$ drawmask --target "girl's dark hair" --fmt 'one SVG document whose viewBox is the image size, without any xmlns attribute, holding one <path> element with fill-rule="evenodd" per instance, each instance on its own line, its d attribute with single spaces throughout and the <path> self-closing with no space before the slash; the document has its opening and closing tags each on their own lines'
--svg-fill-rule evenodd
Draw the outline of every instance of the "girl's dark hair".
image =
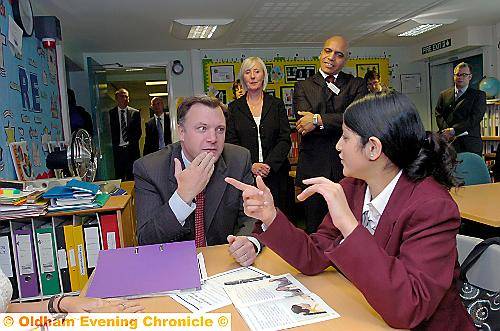
<svg viewBox="0 0 500 331">
<path fill-rule="evenodd" d="M 351 104 L 344 113 L 344 124 L 359 135 L 364 146 L 371 137 L 376 137 L 381 141 L 383 153 L 413 181 L 418 181 L 431 176 L 439 183 L 448 188 L 460 185 L 455 177 L 456 155 L 454 150 L 442 136 L 437 133 L 426 132 L 415 106 L 408 97 L 395 91 L 369 95 Z"/>
</svg>

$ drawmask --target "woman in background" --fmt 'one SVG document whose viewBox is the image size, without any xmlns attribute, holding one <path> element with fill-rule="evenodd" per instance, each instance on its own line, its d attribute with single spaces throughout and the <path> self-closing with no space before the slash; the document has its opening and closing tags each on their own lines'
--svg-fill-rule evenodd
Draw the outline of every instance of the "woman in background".
<svg viewBox="0 0 500 331">
<path fill-rule="evenodd" d="M 426 134 L 416 108 L 406 96 L 395 92 L 381 93 L 367 96 L 351 104 L 345 111 L 341 137 L 336 145 L 343 165 L 344 178 L 339 184 L 321 177 L 303 180 L 309 186 L 296 198 L 303 200 L 316 193 L 321 194 L 328 204 L 328 212 L 316 233 L 309 235 L 293 226 L 284 215 L 275 209 L 272 197 L 261 178 L 257 177 L 257 188 L 227 177 L 227 182 L 242 190 L 246 214 L 262 221 L 261 231 L 255 237 L 304 274 L 314 275 L 333 265 L 343 273 L 363 294 L 369 303 L 391 327 L 424 330 L 476 330 L 460 299 L 457 287 L 459 268 L 457 261 L 456 235 L 460 225 L 460 216 L 457 206 L 447 190 L 457 185 L 454 175 L 456 153 L 438 133 Z"/>
<path fill-rule="evenodd" d="M 233 100 L 235 100 L 243 96 L 245 92 L 244 92 L 240 79 L 237 79 L 232 85 L 233 96 Z"/>
<path fill-rule="evenodd" d="M 243 89 L 246 92 L 244 96 L 230 103 L 227 123 L 226 142 L 242 146 L 250 150 L 252 163 L 252 171 L 254 175 L 262 177 L 271 190 L 274 200 L 280 209 L 286 210 L 288 206 L 287 199 L 287 190 L 288 174 L 290 167 L 288 156 L 291 146 L 290 127 L 283 101 L 264 92 L 268 81 L 268 74 L 264 62 L 258 57 L 249 57 L 242 62 L 239 76 L 241 80 Z"/>
</svg>

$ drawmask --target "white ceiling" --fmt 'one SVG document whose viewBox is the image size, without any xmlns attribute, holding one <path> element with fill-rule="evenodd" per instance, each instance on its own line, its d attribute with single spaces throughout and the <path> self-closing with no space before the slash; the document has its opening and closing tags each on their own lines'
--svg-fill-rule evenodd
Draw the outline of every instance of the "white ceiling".
<svg viewBox="0 0 500 331">
<path fill-rule="evenodd" d="M 500 22 L 500 0 L 494 0 L 343 0 L 336 1 L 326 0 L 293 1 L 277 0 L 141 0 L 32 0 L 35 15 L 52 15 L 60 18 L 65 46 L 83 52 L 118 52 L 205 49 L 272 47 L 295 47 L 318 46 L 328 37 L 334 34 L 343 34 L 356 46 L 392 46 L 413 44 L 429 36 L 469 25 L 488 25 Z M 217 40 L 202 40 L 192 41 L 175 39 L 170 33 L 171 21 L 180 18 L 228 18 L 235 19 L 228 32 Z M 384 31 L 413 17 L 429 19 L 456 19 L 455 23 L 440 28 L 416 38 L 401 38 L 388 36 Z"/>
</svg>

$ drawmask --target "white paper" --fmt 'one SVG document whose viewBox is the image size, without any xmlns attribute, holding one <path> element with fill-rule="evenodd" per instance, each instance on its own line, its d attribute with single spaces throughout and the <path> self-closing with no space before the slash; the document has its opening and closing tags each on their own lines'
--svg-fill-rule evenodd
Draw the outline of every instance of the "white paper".
<svg viewBox="0 0 500 331">
<path fill-rule="evenodd" d="M 206 268 L 204 257 L 202 253 L 201 252 L 197 254 L 198 268 L 200 276 L 200 280 L 203 285 L 204 282 L 208 277 L 207 273 Z"/>
<path fill-rule="evenodd" d="M 76 266 L 76 258 L 75 254 L 74 249 L 70 249 L 68 252 L 69 258 L 70 267 L 73 268 Z"/>
<path fill-rule="evenodd" d="M 286 329 L 324 321 L 340 317 L 338 313 L 326 304 L 320 297 L 313 293 L 295 296 L 279 300 L 237 308 L 239 312 L 249 327 L 253 331 L 273 331 Z"/>
<path fill-rule="evenodd" d="M 68 268 L 67 258 L 66 251 L 65 249 L 59 249 L 57 252 L 58 263 L 59 269 L 63 269 Z"/>
<path fill-rule="evenodd" d="M 16 53 L 22 54 L 22 41 L 23 31 L 16 23 L 10 15 L 9 16 L 8 37 L 8 39 L 10 43 L 13 47 Z"/>
<path fill-rule="evenodd" d="M 407 94 L 416 93 L 420 93 L 421 91 L 421 78 L 420 74 L 401 74 L 401 92 Z"/>
<path fill-rule="evenodd" d="M 84 228 L 85 242 L 86 253 L 87 261 L 87 265 L 90 269 L 96 266 L 98 254 L 100 249 L 99 238 L 99 232 L 97 226 L 94 227 Z"/>
<path fill-rule="evenodd" d="M 28 275 L 33 273 L 34 271 L 33 259 L 31 246 L 30 235 L 16 235 L 16 240 L 18 259 L 19 267 L 20 271 L 20 275 Z"/>
<path fill-rule="evenodd" d="M 226 285 L 223 287 L 235 306 L 247 306 L 259 303 L 282 299 L 293 296 L 302 295 L 310 292 L 305 287 L 292 276 L 289 274 L 278 276 L 270 278 L 247 283 L 232 285 Z"/>
<path fill-rule="evenodd" d="M 340 93 L 340 89 L 333 83 L 327 82 L 327 85 L 330 90 L 337 95 Z"/>
<path fill-rule="evenodd" d="M 83 245 L 79 244 L 78 246 L 77 244 L 78 263 L 78 264 L 80 275 L 86 275 L 86 271 L 84 267 L 85 266 L 84 264 L 83 249 Z"/>
<path fill-rule="evenodd" d="M 116 237 L 115 232 L 109 232 L 106 234 L 108 246 L 108 249 L 116 249 Z"/>
<path fill-rule="evenodd" d="M 53 251 L 53 244 L 52 237 L 51 233 L 37 233 L 37 238 L 39 254 L 40 264 L 40 268 L 42 273 L 49 273 L 55 271 L 55 267 Z"/>
<path fill-rule="evenodd" d="M 311 292 L 291 275 L 287 274 L 256 281 L 233 285 L 225 285 L 224 289 L 251 330 L 280 330 L 318 322 L 340 317 L 340 315 L 330 307 L 318 296 Z"/>
<path fill-rule="evenodd" d="M 1 237 L 0 238 L 0 268 L 7 277 L 13 277 L 12 262 L 11 256 L 10 253 L 10 248 L 9 239 L 7 236 L 3 236 Z"/>
<path fill-rule="evenodd" d="M 231 304 L 231 301 L 224 291 L 224 282 L 233 281 L 240 279 L 245 279 L 269 274 L 254 267 L 241 267 L 229 271 L 212 276 L 206 279 L 202 285 L 200 290 L 187 293 L 174 294 L 169 295 L 174 299 L 192 312 L 206 313 Z"/>
</svg>

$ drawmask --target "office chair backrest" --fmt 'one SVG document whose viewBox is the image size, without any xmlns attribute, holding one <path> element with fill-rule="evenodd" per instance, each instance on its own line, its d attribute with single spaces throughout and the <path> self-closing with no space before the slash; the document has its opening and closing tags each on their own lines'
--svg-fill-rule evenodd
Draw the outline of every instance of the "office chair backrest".
<svg viewBox="0 0 500 331">
<path fill-rule="evenodd" d="M 472 284 L 490 291 L 500 291 L 500 245 L 490 245 L 487 249 L 469 270 L 467 273 L 467 280 Z M 483 241 L 483 239 L 457 234 L 457 240 L 458 260 L 460 265 L 461 264 L 477 244 Z"/>
<path fill-rule="evenodd" d="M 459 162 L 456 169 L 456 177 L 460 180 L 464 181 L 464 185 L 468 185 L 485 184 L 491 182 L 489 171 L 483 158 L 476 154 L 468 152 L 467 152 L 457 154 L 457 159 Z"/>
</svg>

